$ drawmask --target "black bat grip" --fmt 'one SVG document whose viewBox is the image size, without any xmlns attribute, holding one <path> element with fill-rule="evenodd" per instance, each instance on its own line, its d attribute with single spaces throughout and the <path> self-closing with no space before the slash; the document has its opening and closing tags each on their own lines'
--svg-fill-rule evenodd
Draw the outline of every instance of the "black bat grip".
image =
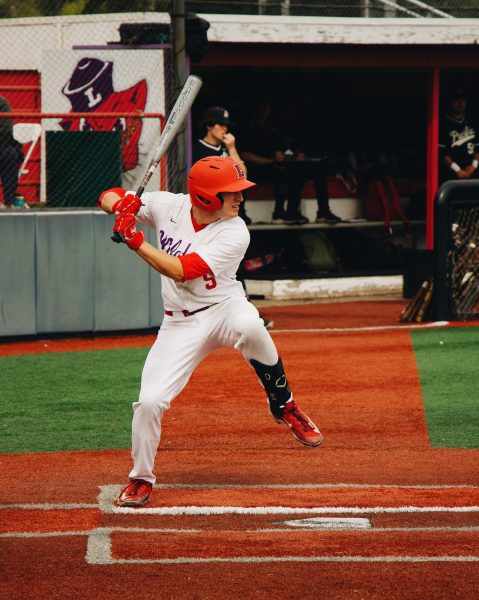
<svg viewBox="0 0 479 600">
<path fill-rule="evenodd" d="M 119 232 L 113 232 L 113 235 L 111 236 L 111 240 L 116 243 L 123 243 L 123 238 Z"/>
</svg>

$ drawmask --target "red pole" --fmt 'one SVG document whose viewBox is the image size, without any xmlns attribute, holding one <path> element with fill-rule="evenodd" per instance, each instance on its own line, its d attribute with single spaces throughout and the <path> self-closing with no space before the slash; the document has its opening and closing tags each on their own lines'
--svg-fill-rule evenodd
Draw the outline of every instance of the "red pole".
<svg viewBox="0 0 479 600">
<path fill-rule="evenodd" d="M 439 133 L 439 82 L 440 76 L 438 67 L 434 67 L 430 73 L 428 91 L 428 105 L 427 146 L 427 161 L 426 184 L 426 249 L 434 249 L 434 201 L 438 186 L 438 155 Z"/>
<path fill-rule="evenodd" d="M 48 113 L 12 110 L 11 112 L 5 113 L 0 113 L 0 118 L 21 119 L 21 118 L 44 119 L 63 118 L 61 119 L 80 118 L 116 118 L 120 117 L 131 118 L 157 118 L 161 119 L 165 116 L 161 113 L 146 113 L 140 111 L 132 112 L 122 112 L 118 111 L 102 112 L 98 111 L 86 112 L 53 113 Z"/>
</svg>

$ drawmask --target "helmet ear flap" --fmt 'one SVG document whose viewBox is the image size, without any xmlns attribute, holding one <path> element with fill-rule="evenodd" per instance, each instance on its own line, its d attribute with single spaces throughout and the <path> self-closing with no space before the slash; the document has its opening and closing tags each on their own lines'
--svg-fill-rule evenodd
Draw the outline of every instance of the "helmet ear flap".
<svg viewBox="0 0 479 600">
<path fill-rule="evenodd" d="M 202 195 L 198 195 L 197 198 L 207 206 L 209 206 L 213 203 Z M 216 197 L 221 203 L 222 206 L 224 203 L 224 199 L 222 193 L 218 193 L 216 196 Z"/>
<path fill-rule="evenodd" d="M 220 210 L 223 205 L 223 199 L 219 198 L 219 194 L 217 195 L 208 192 L 208 190 L 200 188 L 195 184 L 188 182 L 188 186 L 191 202 L 196 207 L 209 212 Z"/>
<path fill-rule="evenodd" d="M 202 195 L 198 195 L 197 198 L 207 207 L 211 205 L 212 204 L 210 200 L 209 200 L 203 196 Z"/>
</svg>

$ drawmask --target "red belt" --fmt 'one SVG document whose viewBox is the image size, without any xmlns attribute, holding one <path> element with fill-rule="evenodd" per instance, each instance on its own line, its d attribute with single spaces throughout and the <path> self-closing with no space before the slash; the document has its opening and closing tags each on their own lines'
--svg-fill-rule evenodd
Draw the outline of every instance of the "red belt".
<svg viewBox="0 0 479 600">
<path fill-rule="evenodd" d="M 165 315 L 170 316 L 174 316 L 174 313 L 181 313 L 185 317 L 191 316 L 199 312 L 204 311 L 215 305 L 216 304 L 212 304 L 198 309 L 194 311 L 183 310 L 179 311 L 173 311 L 165 310 Z"/>
</svg>

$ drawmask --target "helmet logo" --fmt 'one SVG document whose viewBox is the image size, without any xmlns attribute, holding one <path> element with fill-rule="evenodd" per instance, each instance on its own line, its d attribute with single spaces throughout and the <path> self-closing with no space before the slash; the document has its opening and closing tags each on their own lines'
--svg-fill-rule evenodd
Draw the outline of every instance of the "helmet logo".
<svg viewBox="0 0 479 600">
<path fill-rule="evenodd" d="M 244 172 L 241 168 L 238 163 L 233 163 L 233 166 L 237 173 L 238 177 L 239 178 L 243 178 L 245 177 L 245 173 Z"/>
</svg>

